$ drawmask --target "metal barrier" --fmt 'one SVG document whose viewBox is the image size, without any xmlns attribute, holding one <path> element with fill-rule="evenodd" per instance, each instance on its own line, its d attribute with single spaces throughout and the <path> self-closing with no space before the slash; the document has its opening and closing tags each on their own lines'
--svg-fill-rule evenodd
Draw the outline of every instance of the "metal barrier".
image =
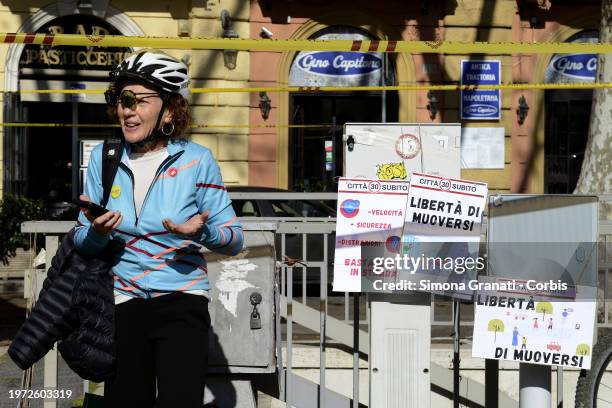
<svg viewBox="0 0 612 408">
<path fill-rule="evenodd" d="M 287 402 L 287 406 L 304 407 L 353 407 L 353 401 L 359 401 L 359 358 L 367 358 L 369 351 L 369 311 L 367 296 L 355 294 L 331 292 L 331 280 L 333 268 L 333 243 L 335 239 L 335 218 L 279 218 L 245 217 L 240 219 L 245 223 L 256 222 L 260 223 L 273 222 L 278 223 L 276 234 L 278 265 L 280 272 L 280 314 L 285 320 L 284 334 L 281 327 L 276 328 L 276 352 L 279 362 L 280 390 L 272 396 Z M 326 385 L 326 366 L 328 347 L 331 343 L 349 348 L 353 356 L 353 392 L 351 396 L 341 395 L 328 389 Z M 303 338 L 297 341 L 311 343 L 318 340 L 320 362 L 318 384 L 294 374 L 293 363 L 296 329 L 308 329 L 311 334 L 297 333 Z M 73 222 L 29 222 L 22 225 L 22 232 L 44 234 L 48 265 L 57 248 L 59 237 L 73 227 Z M 235 200 L 336 200 L 336 193 L 241 193 L 231 192 L 231 197 Z M 432 330 L 439 329 L 445 330 L 452 327 L 452 303 L 433 296 L 431 305 L 432 321 Z M 452 393 L 452 383 L 448 376 L 449 370 L 439 366 L 432 366 L 432 390 L 448 398 Z M 599 269 L 600 277 L 603 282 L 603 299 L 607 300 L 609 291 L 608 282 L 612 269 L 612 254 L 606 253 L 600 255 Z M 57 354 L 52 350 L 45 359 L 45 387 L 55 388 L 57 384 Z M 612 221 L 602 220 L 599 224 L 600 238 L 608 244 L 612 243 Z M 598 328 L 611 328 L 609 305 L 604 301 L 598 323 Z M 474 388 L 485 393 L 482 385 L 465 378 L 461 380 L 474 394 Z M 26 275 L 25 294 L 31 290 L 32 276 Z M 45 401 L 44 408 L 53 408 L 57 406 L 55 401 Z M 467 328 L 474 324 L 470 319 L 460 323 Z M 509 399 L 505 396 L 500 396 L 500 406 L 506 406 L 504 401 Z M 612 202 L 612 196 L 603 196 L 600 201 Z M 286 359 L 282 362 L 283 344 L 286 349 Z"/>
</svg>

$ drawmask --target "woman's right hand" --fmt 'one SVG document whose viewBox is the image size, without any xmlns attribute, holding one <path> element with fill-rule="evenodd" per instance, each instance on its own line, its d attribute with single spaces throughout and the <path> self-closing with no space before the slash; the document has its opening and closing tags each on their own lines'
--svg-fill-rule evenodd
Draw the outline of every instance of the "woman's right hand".
<svg viewBox="0 0 612 408">
<path fill-rule="evenodd" d="M 120 211 L 109 211 L 102 215 L 96 218 L 91 214 L 87 208 L 81 208 L 81 210 L 85 216 L 90 222 L 93 228 L 98 234 L 103 235 L 108 235 L 114 230 L 121 224 L 123 218 Z M 87 201 L 91 201 L 88 196 L 84 195 L 80 195 L 80 199 Z"/>
</svg>

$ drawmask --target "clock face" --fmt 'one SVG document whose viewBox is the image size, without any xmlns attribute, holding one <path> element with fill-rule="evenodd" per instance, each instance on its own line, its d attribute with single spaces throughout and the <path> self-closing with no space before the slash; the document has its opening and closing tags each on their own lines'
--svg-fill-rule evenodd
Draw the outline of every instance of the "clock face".
<svg viewBox="0 0 612 408">
<path fill-rule="evenodd" d="M 420 139 L 416 136 L 411 134 L 402 134 L 397 140 L 395 145 L 395 149 L 397 154 L 404 159 L 411 159 L 417 156 L 421 149 Z"/>
</svg>

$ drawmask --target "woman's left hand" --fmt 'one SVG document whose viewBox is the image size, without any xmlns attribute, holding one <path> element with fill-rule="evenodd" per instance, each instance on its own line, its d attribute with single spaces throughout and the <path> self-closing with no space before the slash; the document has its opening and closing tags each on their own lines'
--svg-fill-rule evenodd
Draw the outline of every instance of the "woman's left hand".
<svg viewBox="0 0 612 408">
<path fill-rule="evenodd" d="M 166 230 L 172 233 L 192 238 L 201 235 L 201 234 L 209 215 L 209 211 L 205 210 L 202 214 L 197 214 L 184 223 L 177 225 L 173 223 L 170 219 L 163 219 L 162 224 Z"/>
</svg>

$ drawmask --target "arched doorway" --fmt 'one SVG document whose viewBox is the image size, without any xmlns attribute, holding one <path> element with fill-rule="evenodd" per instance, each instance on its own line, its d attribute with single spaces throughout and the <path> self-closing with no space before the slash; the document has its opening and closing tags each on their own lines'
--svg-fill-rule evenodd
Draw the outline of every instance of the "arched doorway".
<svg viewBox="0 0 612 408">
<path fill-rule="evenodd" d="M 335 180 L 343 174 L 342 127 L 349 122 L 398 122 L 399 101 L 397 92 L 338 92 L 321 92 L 317 93 L 299 92 L 289 94 L 289 125 L 330 125 L 316 128 L 297 128 L 290 130 L 288 144 L 288 188 L 299 191 L 336 191 Z M 329 86 L 335 87 L 352 86 L 369 86 L 392 85 L 396 83 L 394 62 L 383 53 L 349 52 L 300 52 L 294 56 L 289 72 L 289 85 L 306 87 Z M 368 40 L 376 37 L 361 29 L 348 26 L 331 26 L 317 32 L 309 39 L 345 39 Z"/>
<path fill-rule="evenodd" d="M 54 47 L 22 44 L 12 46 L 7 57 L 7 76 L 5 80 L 6 89 L 13 92 L 5 94 L 4 109 L 4 122 L 15 122 L 77 124 L 93 124 L 108 123 L 103 94 L 51 94 L 23 93 L 18 91 L 36 89 L 105 89 L 108 82 L 108 73 L 131 49 L 123 48 Z M 4 133 L 4 191 L 8 193 L 21 194 L 34 198 L 43 198 L 50 204 L 68 201 L 83 188 L 81 179 L 86 167 L 90 148 L 108 136 L 112 129 L 105 128 L 33 127 L 6 127 Z M 57 16 L 64 9 L 56 4 L 37 11 L 23 26 L 19 31 L 53 33 L 143 35 L 142 31 L 126 16 L 106 4 L 94 13 L 89 12 L 79 13 L 73 8 Z"/>
<path fill-rule="evenodd" d="M 592 90 L 547 90 L 545 96 L 545 113 L 544 174 L 544 193 L 562 194 L 572 193 L 579 178 L 588 136 L 592 98 L 593 94 Z M 597 69 L 597 54 L 556 54 L 551 59 L 545 71 L 545 83 L 561 83 L 594 82 Z M 594 30 L 585 30 L 570 37 L 566 42 L 598 42 L 598 32 Z"/>
</svg>

